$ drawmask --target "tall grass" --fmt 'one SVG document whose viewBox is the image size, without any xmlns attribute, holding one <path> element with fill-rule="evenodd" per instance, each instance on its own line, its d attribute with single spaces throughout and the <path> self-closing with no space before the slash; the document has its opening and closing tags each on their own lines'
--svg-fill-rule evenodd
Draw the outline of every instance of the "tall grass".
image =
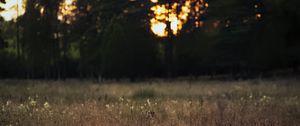
<svg viewBox="0 0 300 126">
<path fill-rule="evenodd" d="M 101 126 L 110 125 L 123 125 L 127 126 L 138 125 L 155 125 L 169 126 L 173 125 L 184 126 L 221 126 L 219 125 L 230 126 L 296 126 L 300 125 L 300 80 L 296 79 L 272 79 L 268 80 L 225 81 L 175 81 L 171 82 L 159 81 L 155 81 L 132 83 L 125 82 L 113 83 L 96 83 L 89 81 L 78 81 L 74 80 L 64 81 L 28 81 L 6 80 L 0 81 L 0 125 L 17 125 L 40 126 L 90 125 L 97 125 Z"/>
</svg>

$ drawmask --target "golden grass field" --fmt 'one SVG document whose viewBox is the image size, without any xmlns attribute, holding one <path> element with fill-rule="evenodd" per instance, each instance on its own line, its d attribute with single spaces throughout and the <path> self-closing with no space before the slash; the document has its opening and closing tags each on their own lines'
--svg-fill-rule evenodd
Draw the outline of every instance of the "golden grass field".
<svg viewBox="0 0 300 126">
<path fill-rule="evenodd" d="M 0 80 L 0 126 L 13 126 L 17 125 L 26 126 L 300 126 L 300 80 L 295 78 L 288 79 L 261 79 L 234 81 L 202 80 L 194 80 L 186 81 L 182 80 L 170 81 L 154 80 L 146 82 L 106 82 L 98 83 L 91 81 L 68 80 L 64 81 L 12 80 Z"/>
</svg>

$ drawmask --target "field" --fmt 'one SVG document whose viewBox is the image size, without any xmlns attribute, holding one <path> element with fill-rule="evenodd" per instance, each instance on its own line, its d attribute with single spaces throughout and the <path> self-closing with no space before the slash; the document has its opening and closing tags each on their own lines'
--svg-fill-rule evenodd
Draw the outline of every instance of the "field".
<svg viewBox="0 0 300 126">
<path fill-rule="evenodd" d="M 182 80 L 170 81 L 154 80 L 146 82 L 138 82 L 132 83 L 124 81 L 122 82 L 106 82 L 98 83 L 91 81 L 68 80 L 64 81 L 12 80 L 0 80 L 0 126 L 11 126 L 19 125 L 32 126 L 106 126 L 110 125 L 117 126 L 142 126 L 146 125 L 155 126 L 300 126 L 300 80 L 295 78 L 288 79 L 260 79 L 235 81 L 207 80 Z"/>
</svg>

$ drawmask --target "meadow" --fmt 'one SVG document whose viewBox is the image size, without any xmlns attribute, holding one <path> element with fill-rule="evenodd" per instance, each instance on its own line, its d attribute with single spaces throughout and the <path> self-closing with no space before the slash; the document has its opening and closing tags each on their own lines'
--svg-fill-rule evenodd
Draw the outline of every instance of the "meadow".
<svg viewBox="0 0 300 126">
<path fill-rule="evenodd" d="M 155 80 L 140 82 L 114 81 L 100 82 L 102 83 L 87 80 L 83 81 L 77 80 L 56 81 L 34 80 L 0 80 L 0 126 L 14 126 L 18 125 L 31 126 L 300 126 L 300 80 L 296 78 L 285 78 L 283 79 L 263 79 L 241 80 L 196 80 L 180 79 L 171 81 L 159 80 Z"/>
</svg>

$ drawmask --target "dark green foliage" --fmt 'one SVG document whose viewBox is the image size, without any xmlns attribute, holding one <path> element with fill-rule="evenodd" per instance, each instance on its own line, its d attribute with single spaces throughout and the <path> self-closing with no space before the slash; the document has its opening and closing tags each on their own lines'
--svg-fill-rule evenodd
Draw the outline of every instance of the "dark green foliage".
<svg viewBox="0 0 300 126">
<path fill-rule="evenodd" d="M 5 48 L 5 42 L 3 38 L 1 36 L 0 38 L 0 49 Z"/>
<path fill-rule="evenodd" d="M 59 53 L 59 44 L 54 37 L 55 30 L 56 26 L 52 23 L 56 21 L 55 11 L 58 7 L 57 1 L 53 1 L 41 2 L 37 0 L 32 0 L 27 2 L 26 13 L 24 16 L 24 20 L 23 27 L 24 25 L 23 39 L 23 43 L 25 53 L 24 54 L 24 59 L 26 56 L 27 64 L 27 76 L 38 77 L 54 77 L 55 72 L 56 68 L 54 66 L 58 63 Z M 39 10 L 36 7 L 37 4 L 40 4 L 45 7 L 45 15 L 41 15 Z"/>
<path fill-rule="evenodd" d="M 4 53 L 6 52 L 0 50 L 0 69 L 1 67 L 0 72 L 0 79 L 9 77 L 16 76 L 18 71 L 19 65 L 21 65 L 16 63 L 19 63 L 15 61 L 17 61 L 16 58 L 10 58 L 12 57 L 11 55 L 7 55 L 7 53 Z M 6 62 L 3 62 L 4 61 Z"/>
<path fill-rule="evenodd" d="M 166 69 L 165 44 L 169 41 L 165 38 L 159 38 L 152 34 L 149 27 L 149 1 L 142 0 L 134 1 L 94 0 L 89 1 L 83 0 L 77 0 L 78 11 L 75 21 L 69 24 L 57 20 L 57 13 L 61 0 L 28 0 L 25 15 L 20 17 L 16 22 L 5 22 L 1 17 L 0 22 L 0 78 L 7 77 L 52 78 L 58 79 L 65 78 L 82 77 L 133 78 L 164 77 Z M 238 0 L 211 0 L 204 22 L 205 26 L 198 29 L 192 29 L 189 21 L 181 33 L 173 38 L 174 48 L 174 72 L 176 76 L 228 74 L 238 76 L 242 74 L 246 76 L 278 70 L 284 70 L 298 72 L 300 64 L 300 17 L 299 2 L 295 0 L 252 0 L 248 1 Z M 18 57 L 16 36 L 19 27 L 21 53 Z M 37 5 L 45 7 L 45 13 L 41 15 Z M 263 16 L 259 19 L 254 16 L 259 13 Z M 255 8 L 256 3 L 259 7 Z"/>
<path fill-rule="evenodd" d="M 153 75 L 157 62 L 155 50 L 155 45 L 146 31 L 142 29 L 135 23 L 132 23 L 136 20 L 127 19 L 128 22 L 124 21 L 121 17 L 116 17 L 112 19 L 112 20 L 104 36 L 102 48 L 103 51 L 102 64 L 103 75 L 107 77 L 115 77 L 119 78 L 126 77 L 133 78 L 138 77 L 153 76 Z"/>
</svg>

